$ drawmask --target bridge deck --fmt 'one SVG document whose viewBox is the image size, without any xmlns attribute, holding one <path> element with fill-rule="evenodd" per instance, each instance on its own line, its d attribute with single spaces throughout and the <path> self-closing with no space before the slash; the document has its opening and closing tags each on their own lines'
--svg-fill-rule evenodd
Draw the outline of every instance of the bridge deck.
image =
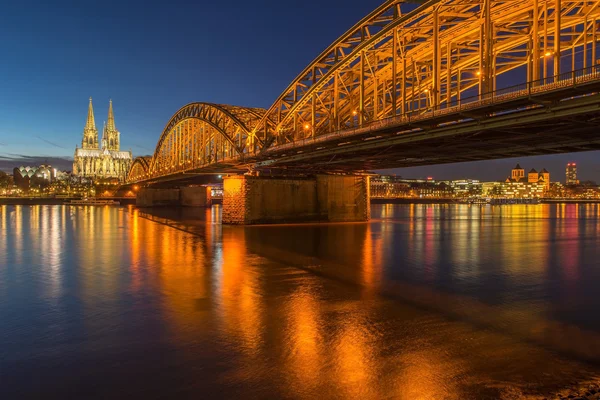
<svg viewBox="0 0 600 400">
<path fill-rule="evenodd" d="M 594 73 L 538 87 L 526 87 L 487 97 L 483 99 L 417 115 L 408 115 L 375 122 L 364 127 L 342 131 L 312 139 L 298 141 L 269 149 L 263 157 L 268 158 L 257 162 L 258 168 L 283 168 L 307 171 L 324 169 L 335 170 L 377 169 L 491 159 L 600 149 L 600 137 L 597 120 L 600 116 L 600 74 Z"/>
<path fill-rule="evenodd" d="M 369 123 L 362 126 L 272 147 L 256 155 L 247 156 L 243 159 L 235 157 L 221 160 L 205 167 L 168 173 L 149 179 L 145 183 L 198 181 L 203 175 L 244 172 L 252 169 L 276 172 L 315 173 L 326 171 L 346 172 L 493 159 L 500 158 L 595 150 L 600 150 L 600 134 L 598 130 L 600 114 L 600 67 L 591 67 L 583 74 L 578 71 L 567 74 L 563 78 L 547 84 L 524 84 L 465 100 L 460 103 L 415 114 L 408 114 Z"/>
</svg>

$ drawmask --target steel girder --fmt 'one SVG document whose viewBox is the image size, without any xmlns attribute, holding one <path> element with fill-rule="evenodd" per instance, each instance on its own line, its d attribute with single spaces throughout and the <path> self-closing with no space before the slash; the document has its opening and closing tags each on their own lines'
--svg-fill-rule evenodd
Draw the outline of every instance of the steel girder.
<svg viewBox="0 0 600 400">
<path fill-rule="evenodd" d="M 600 15 L 599 1 L 541 0 L 462 0 L 429 1 L 407 14 L 402 14 L 399 0 L 389 0 L 361 21 L 334 43 L 306 68 L 279 97 L 252 132 L 268 143 L 281 144 L 360 126 L 376 120 L 455 105 L 467 97 L 480 96 L 513 84 L 535 81 L 543 83 L 565 71 L 589 66 L 596 62 L 597 19 Z M 501 74 L 514 70 L 503 83 Z"/>
<path fill-rule="evenodd" d="M 299 74 L 268 110 L 203 103 L 193 103 L 185 106 L 174 115 L 164 129 L 147 172 L 151 178 L 210 167 L 219 167 L 225 161 L 238 165 L 284 145 L 368 126 L 373 122 L 398 117 L 415 116 L 473 101 L 509 93 L 512 85 L 546 86 L 565 78 L 560 74 L 596 65 L 598 60 L 597 43 L 600 13 L 600 1 L 548 0 L 431 0 L 406 13 L 403 0 L 388 0 L 335 41 Z"/>
<path fill-rule="evenodd" d="M 142 157 L 138 157 L 134 160 L 130 169 L 128 173 L 126 181 L 129 182 L 135 182 L 146 179 L 149 177 L 150 164 L 153 157 L 143 156 Z"/>
<path fill-rule="evenodd" d="M 156 147 L 149 169 L 150 177 L 157 177 L 187 170 L 201 168 L 210 164 L 233 158 L 241 159 L 250 152 L 256 152 L 256 147 L 262 145 L 262 141 L 256 141 L 251 139 L 250 129 L 260 120 L 265 113 L 265 109 L 239 107 L 235 106 L 205 103 L 192 103 L 183 107 L 173 115 L 165 127 Z"/>
</svg>

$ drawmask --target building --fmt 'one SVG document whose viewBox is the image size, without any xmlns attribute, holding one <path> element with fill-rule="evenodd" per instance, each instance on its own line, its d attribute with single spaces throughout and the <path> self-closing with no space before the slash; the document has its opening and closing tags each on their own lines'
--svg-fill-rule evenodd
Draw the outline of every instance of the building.
<svg viewBox="0 0 600 400">
<path fill-rule="evenodd" d="M 530 183 L 534 183 L 538 182 L 539 176 L 539 174 L 533 167 L 528 174 L 528 179 L 526 180 Z"/>
<path fill-rule="evenodd" d="M 580 182 L 577 179 L 577 168 L 576 163 L 572 162 L 574 163 L 568 163 L 566 167 L 566 185 L 576 185 Z"/>
<path fill-rule="evenodd" d="M 121 181 L 124 181 L 131 165 L 132 161 L 132 156 L 131 151 L 120 151 L 120 132 L 116 129 L 112 105 L 112 101 L 109 102 L 108 119 L 103 129 L 103 133 L 101 143 L 98 139 L 98 131 L 95 124 L 92 102 L 90 97 L 86 123 L 84 128 L 81 148 L 77 147 L 75 151 L 73 166 L 73 174 L 77 176 L 96 179 L 113 178 L 117 178 Z"/>
<path fill-rule="evenodd" d="M 508 180 L 504 182 L 489 182 L 483 183 L 483 196 L 489 197 L 512 198 L 538 198 L 543 196 L 545 189 L 545 183 L 542 179 L 537 182 L 529 182 Z"/>
<path fill-rule="evenodd" d="M 449 186 L 453 189 L 454 195 L 456 197 L 462 198 L 467 197 L 476 197 L 482 195 L 482 184 L 479 180 L 467 179 L 461 180 L 448 181 Z"/>
<path fill-rule="evenodd" d="M 521 164 L 517 164 L 515 168 L 512 169 L 511 175 L 511 179 L 516 182 L 518 182 L 525 179 L 525 170 L 519 165 Z"/>
<path fill-rule="evenodd" d="M 506 179 L 504 183 L 527 183 L 529 184 L 540 183 L 544 188 L 547 192 L 550 188 L 550 174 L 544 167 L 539 173 L 534 167 L 529 171 L 525 180 L 525 171 L 518 163 L 517 166 L 512 169 L 510 177 Z"/>
<path fill-rule="evenodd" d="M 372 198 L 378 198 L 382 199 L 387 198 L 401 198 L 410 197 L 410 183 L 407 182 L 399 178 L 391 176 L 377 176 L 370 179 L 370 193 Z"/>
<path fill-rule="evenodd" d="M 39 167 L 23 166 L 13 168 L 13 175 L 14 183 L 20 190 L 27 191 L 33 186 L 38 187 L 47 185 L 54 181 L 57 177 L 57 170 L 49 165 L 40 165 Z"/>
<path fill-rule="evenodd" d="M 544 167 L 541 172 L 539 174 L 538 181 L 542 178 L 545 185 L 545 190 L 548 191 L 550 190 L 550 173 Z"/>
</svg>

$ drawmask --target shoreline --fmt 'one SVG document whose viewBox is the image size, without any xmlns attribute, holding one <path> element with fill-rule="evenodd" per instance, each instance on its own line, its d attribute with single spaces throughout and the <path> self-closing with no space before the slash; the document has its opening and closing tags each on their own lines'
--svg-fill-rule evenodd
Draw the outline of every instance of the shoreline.
<svg viewBox="0 0 600 400">
<path fill-rule="evenodd" d="M 78 200 L 82 198 L 78 197 L 52 198 L 36 197 L 0 197 L 0 205 L 64 205 L 72 200 Z M 488 204 L 474 204 L 462 203 L 454 199 L 417 199 L 400 198 L 398 199 L 371 199 L 370 204 L 453 204 L 478 205 L 482 206 Z M 593 204 L 600 203 L 600 199 L 542 199 L 538 204 Z M 119 201 L 121 205 L 135 205 L 136 199 L 129 197 L 102 197 L 101 200 L 114 200 Z M 503 205 L 525 205 L 523 204 L 500 204 Z M 527 205 L 537 205 L 535 204 L 524 204 Z M 214 203 L 220 203 L 218 200 Z"/>
<path fill-rule="evenodd" d="M 0 197 L 0 205 L 22 205 L 26 206 L 31 205 L 65 205 L 72 200 L 80 200 L 82 197 L 62 197 L 58 198 L 38 197 Z M 128 198 L 116 197 L 103 197 L 97 199 L 119 201 L 121 205 L 127 205 L 131 204 L 135 205 L 135 198 L 127 197 Z"/>
<path fill-rule="evenodd" d="M 463 203 L 455 199 L 416 199 L 401 198 L 397 199 L 370 199 L 371 204 L 454 204 L 477 205 L 483 206 L 492 204 L 486 204 L 475 203 L 471 204 L 467 203 Z M 492 205 L 525 205 L 548 204 L 589 204 L 600 203 L 600 199 L 540 199 L 539 203 L 531 204 L 520 203 L 520 204 L 494 204 Z"/>
</svg>

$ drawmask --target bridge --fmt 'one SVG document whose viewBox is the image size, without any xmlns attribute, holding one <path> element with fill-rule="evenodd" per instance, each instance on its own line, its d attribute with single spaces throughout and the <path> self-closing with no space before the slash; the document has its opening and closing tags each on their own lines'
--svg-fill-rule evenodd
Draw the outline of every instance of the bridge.
<svg viewBox="0 0 600 400">
<path fill-rule="evenodd" d="M 398 0 L 388 0 L 360 21 L 326 49 L 300 73 L 268 109 L 201 103 L 188 104 L 175 113 L 164 128 L 152 157 L 135 159 L 127 182 L 146 185 L 164 181 L 177 181 L 201 174 L 222 173 L 303 178 L 325 174 L 339 176 L 359 176 L 367 170 L 399 167 L 600 149 L 600 135 L 596 134 L 600 115 L 600 68 L 597 55 L 599 1 L 535 0 L 431 0 L 417 6 Z M 227 186 L 225 182 L 224 208 L 227 208 Z"/>
</svg>

